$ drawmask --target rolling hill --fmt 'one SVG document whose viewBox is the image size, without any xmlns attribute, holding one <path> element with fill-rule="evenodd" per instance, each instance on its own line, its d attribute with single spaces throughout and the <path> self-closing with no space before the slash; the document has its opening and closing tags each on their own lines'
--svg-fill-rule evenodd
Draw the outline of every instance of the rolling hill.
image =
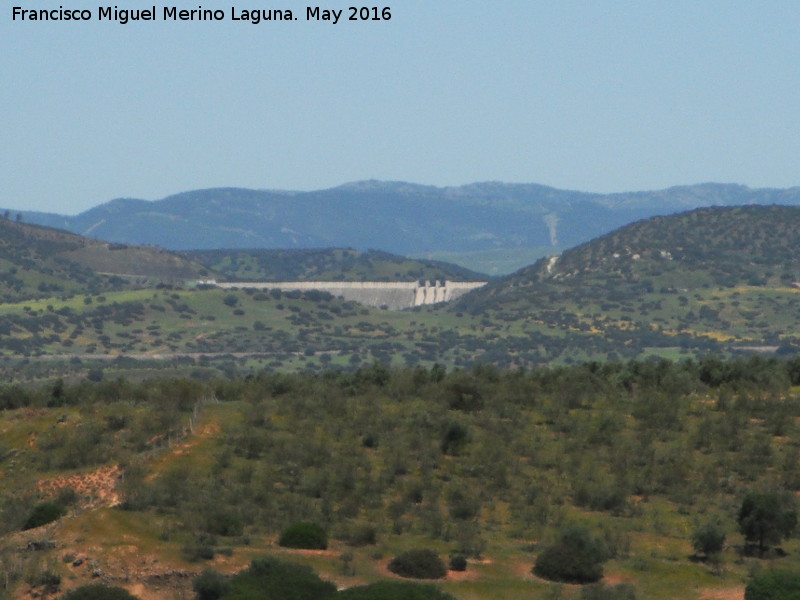
<svg viewBox="0 0 800 600">
<path fill-rule="evenodd" d="M 654 346 L 716 350 L 792 348 L 798 344 L 800 282 L 800 208 L 783 206 L 746 206 L 738 207 L 711 207 L 637 222 L 497 280 L 464 298 L 451 310 L 464 310 L 504 321 L 535 320 L 550 328 L 561 328 L 585 338 L 587 342 L 602 341 L 611 352 Z"/>
<path fill-rule="evenodd" d="M 76 299 L 32 286 L 38 301 L 0 305 L 0 323 L 6 336 L 0 340 L 0 349 L 6 356 L 35 355 L 42 357 L 146 357 L 237 360 L 240 369 L 266 365 L 273 369 L 322 371 L 332 367 L 352 369 L 375 360 L 396 365 L 442 364 L 467 368 L 479 363 L 519 366 L 604 359 L 626 359 L 652 355 L 673 358 L 713 353 L 764 352 L 792 353 L 800 349 L 800 268 L 797 255 L 800 208 L 783 206 L 740 206 L 707 208 L 639 221 L 490 283 L 453 304 L 400 311 L 372 309 L 313 290 L 303 292 L 189 289 L 118 291 Z M 384 254 L 367 254 L 368 262 L 350 250 L 296 252 L 278 273 L 358 275 L 369 261 L 372 275 L 417 267 L 376 259 Z M 243 273 L 260 274 L 262 255 L 210 253 L 208 257 L 237 277 Z M 105 249 L 106 256 L 122 251 Z"/>
<path fill-rule="evenodd" d="M 438 261 L 416 260 L 376 250 L 361 251 L 350 248 L 329 248 L 325 249 L 302 249 L 276 250 L 262 249 L 240 250 L 197 250 L 180 252 L 185 256 L 203 264 L 231 281 L 397 281 L 434 280 L 484 281 L 487 276 L 456 265 Z"/>
<path fill-rule="evenodd" d="M 2 299 L 8 301 L 75 293 L 92 293 L 124 287 L 134 280 L 140 285 L 203 276 L 207 271 L 205 267 L 173 253 L 152 247 L 139 247 L 103 242 L 56 229 L 0 219 L 0 278 L 3 282 Z"/>
<path fill-rule="evenodd" d="M 676 284 L 691 287 L 715 285 L 728 286 L 743 284 L 779 286 L 800 281 L 800 208 L 785 206 L 706 207 L 666 217 L 656 217 L 631 224 L 571 249 L 554 258 L 546 258 L 498 281 L 486 291 L 493 296 L 536 283 L 558 283 L 574 286 L 578 292 L 594 277 L 612 277 L 620 283 L 648 284 L 657 285 L 674 278 Z"/>
<path fill-rule="evenodd" d="M 466 559 L 466 570 L 438 574 L 435 585 L 459 600 L 552 598 L 673 599 L 743 598 L 744 584 L 757 570 L 800 568 L 800 540 L 790 534 L 795 520 L 770 541 L 766 555 L 746 546 L 754 535 L 737 527 L 737 513 L 752 490 L 786 490 L 774 503 L 794 507 L 800 484 L 798 362 L 752 357 L 726 361 L 644 361 L 523 370 L 421 368 L 391 370 L 373 363 L 352 373 L 323 374 L 262 372 L 211 379 L 155 377 L 141 383 L 117 376 L 94 382 L 53 381 L 31 386 L 0 385 L 0 563 L 4 577 L 3 599 L 52 598 L 90 582 L 124 587 L 143 600 L 192 599 L 194 578 L 206 571 L 228 575 L 241 571 L 255 558 L 271 557 L 309 566 L 340 588 L 396 580 L 386 564 L 403 551 L 419 548 Z M 578 524 L 602 542 L 602 587 L 564 586 L 534 575 L 530 569 L 560 533 Z M 325 547 L 284 543 L 284 532 L 299 522 L 324 527 Z M 714 559 L 693 552 L 694 533 L 711 522 L 726 539 Z M 233 598 L 320 598 L 308 593 L 264 595 L 265 584 Z M 432 598 L 421 594 L 376 594 L 366 598 Z"/>
<path fill-rule="evenodd" d="M 531 263 L 537 257 L 580 244 L 631 222 L 656 215 L 663 215 L 704 206 L 760 204 L 800 205 L 800 188 L 782 190 L 752 189 L 737 185 L 709 184 L 675 187 L 660 191 L 613 194 L 598 194 L 561 190 L 534 184 L 481 183 L 443 188 L 398 182 L 366 181 L 313 192 L 272 191 L 225 188 L 185 192 L 156 201 L 116 199 L 75 216 L 22 212 L 24 220 L 125 244 L 151 244 L 174 250 L 233 248 L 298 248 L 351 247 L 360 250 L 377 249 L 398 254 L 448 260 L 491 275 L 507 273 Z"/>
</svg>

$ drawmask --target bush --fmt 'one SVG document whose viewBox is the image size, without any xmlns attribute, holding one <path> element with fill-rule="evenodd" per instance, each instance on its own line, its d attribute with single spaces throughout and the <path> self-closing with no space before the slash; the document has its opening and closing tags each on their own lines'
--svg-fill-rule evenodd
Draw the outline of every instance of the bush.
<svg viewBox="0 0 800 600">
<path fill-rule="evenodd" d="M 450 557 L 449 562 L 449 569 L 452 571 L 457 571 L 461 572 L 466 570 L 467 566 L 467 561 L 466 557 L 462 554 L 455 554 Z"/>
<path fill-rule="evenodd" d="M 26 530 L 38 527 L 56 520 L 63 516 L 64 512 L 63 508 L 54 502 L 44 502 L 34 506 L 33 510 L 28 517 L 22 529 Z"/>
<path fill-rule="evenodd" d="M 124 588 L 112 586 L 106 586 L 102 584 L 87 584 L 74 589 L 61 596 L 60 600 L 139 600 Z"/>
<path fill-rule="evenodd" d="M 692 545 L 696 554 L 704 556 L 706 558 L 718 553 L 723 549 L 726 535 L 720 525 L 714 522 L 709 522 L 694 531 L 692 537 Z"/>
<path fill-rule="evenodd" d="M 287 527 L 280 536 L 279 545 L 285 547 L 303 549 L 327 549 L 328 541 L 327 534 L 323 528 L 313 523 L 303 522 L 298 522 Z"/>
<path fill-rule="evenodd" d="M 391 560 L 388 565 L 388 569 L 392 572 L 403 577 L 422 579 L 437 579 L 445 577 L 447 570 L 443 561 L 433 550 L 427 549 L 414 549 L 402 553 Z"/>
<path fill-rule="evenodd" d="M 38 571 L 28 576 L 25 580 L 33 587 L 42 587 L 46 588 L 45 594 L 58 591 L 61 581 L 61 577 L 59 574 L 49 570 Z"/>
<path fill-rule="evenodd" d="M 753 578 L 746 586 L 745 591 L 745 600 L 792 600 L 800 598 L 800 572 L 780 571 L 768 571 L 761 573 Z"/>
<path fill-rule="evenodd" d="M 80 500 L 80 496 L 74 488 L 68 486 L 60 488 L 53 502 L 64 509 L 75 504 Z"/>
<path fill-rule="evenodd" d="M 223 598 L 234 600 L 324 600 L 336 598 L 336 585 L 319 578 L 310 567 L 289 563 L 285 563 L 273 558 L 252 560 L 249 568 L 230 579 L 230 590 Z"/>
<path fill-rule="evenodd" d="M 227 578 L 218 572 L 212 569 L 205 569 L 193 580 L 193 589 L 196 595 L 197 600 L 217 600 L 225 594 L 229 588 L 229 584 Z"/>
<path fill-rule="evenodd" d="M 214 546 L 209 544 L 200 542 L 195 544 L 183 546 L 181 550 L 183 558 L 190 562 L 198 562 L 202 560 L 212 560 L 216 554 L 216 550 Z"/>
<path fill-rule="evenodd" d="M 218 510 L 208 517 L 205 530 L 210 534 L 228 537 L 241 536 L 244 530 L 244 525 L 240 517 L 234 512 L 230 510 Z"/>
<path fill-rule="evenodd" d="M 588 530 L 582 527 L 570 527 L 562 533 L 560 539 L 555 543 L 545 548 L 539 555 L 532 570 L 534 574 L 550 580 L 568 583 L 592 583 L 601 579 L 603 575 L 602 563 L 608 558 L 608 553 L 603 543 L 591 535 Z"/>
<path fill-rule="evenodd" d="M 374 527 L 367 525 L 357 525 L 345 531 L 342 538 L 349 546 L 358 546 L 375 545 L 377 542 L 377 533 Z"/>
<path fill-rule="evenodd" d="M 341 591 L 338 596 L 342 600 L 456 600 L 453 596 L 442 591 L 433 585 L 408 582 L 391 582 L 385 581 L 363 586 L 354 587 Z"/>
</svg>

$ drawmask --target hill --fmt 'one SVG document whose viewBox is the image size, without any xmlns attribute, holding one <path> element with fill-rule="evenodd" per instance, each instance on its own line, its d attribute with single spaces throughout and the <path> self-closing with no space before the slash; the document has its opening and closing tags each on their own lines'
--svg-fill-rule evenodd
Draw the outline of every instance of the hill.
<svg viewBox="0 0 800 600">
<path fill-rule="evenodd" d="M 375 360 L 396 365 L 439 364 L 462 367 L 488 362 L 500 366 L 519 366 L 653 355 L 671 358 L 708 353 L 768 352 L 791 353 L 800 349 L 800 269 L 797 257 L 800 208 L 781 206 L 710 207 L 637 222 L 497 280 L 449 306 L 420 307 L 405 311 L 375 310 L 316 291 L 297 292 L 190 289 L 116 291 L 71 298 L 61 293 L 34 289 L 39 300 L 0 305 L 1 351 L 7 358 L 31 355 L 67 360 L 71 357 L 106 359 L 121 356 L 172 359 L 182 356 L 198 361 L 219 360 L 232 370 L 258 368 L 321 371 L 331 367 L 352 369 Z M 354 259 L 347 276 L 360 273 L 359 255 L 337 249 L 331 255 L 299 252 L 289 268 L 310 278 L 312 270 L 336 266 L 338 276 L 345 276 L 341 266 Z M 259 272 L 259 255 L 245 254 L 226 266 L 231 273 Z M 380 254 L 369 254 L 371 267 L 397 271 L 401 264 L 376 260 Z M 20 376 L 16 361 L 1 370 L 10 377 Z M 209 253 L 221 265 L 231 255 Z M 106 249 L 105 255 L 123 251 Z M 81 365 L 60 368 L 80 370 Z"/>
<path fill-rule="evenodd" d="M 486 276 L 455 265 L 438 261 L 416 260 L 376 250 L 361 251 L 350 248 L 329 248 L 325 249 L 271 250 L 267 249 L 233 250 L 201 250 L 185 251 L 181 254 L 204 265 L 231 281 L 394 281 L 434 280 L 484 281 Z"/>
<path fill-rule="evenodd" d="M 1 299 L 5 302 L 64 294 L 93 293 L 122 288 L 131 280 L 139 280 L 140 285 L 149 281 L 166 281 L 184 278 L 198 277 L 207 270 L 203 266 L 161 249 L 149 247 L 137 247 L 103 242 L 56 229 L 0 219 L 0 277 L 4 284 Z"/>
<path fill-rule="evenodd" d="M 641 284 L 643 279 L 652 278 L 652 284 L 664 283 L 665 278 L 677 278 L 675 284 L 688 288 L 711 285 L 728 286 L 743 284 L 775 286 L 800 281 L 800 249 L 796 246 L 800 238 L 800 208 L 783 206 L 744 206 L 740 207 L 710 207 L 664 217 L 656 217 L 631 224 L 571 249 L 554 258 L 546 258 L 498 281 L 492 288 L 492 296 L 535 283 L 556 283 L 573 284 L 579 291 L 592 277 L 614 277 L 617 281 Z"/>
<path fill-rule="evenodd" d="M 34 386 L 0 385 L 0 562 L 3 598 L 56 598 L 69 589 L 91 582 L 126 587 L 143 600 L 192 598 L 192 580 L 208 568 L 225 575 L 243 570 L 251 560 L 269 557 L 307 565 L 341 588 L 397 579 L 386 569 L 390 558 L 410 549 L 429 549 L 445 559 L 451 554 L 466 558 L 466 572 L 449 571 L 434 584 L 460 600 L 551 598 L 625 598 L 674 599 L 743 598 L 743 583 L 760 569 L 800 569 L 800 541 L 789 537 L 794 521 L 769 539 L 767 552 L 755 552 L 752 534 L 737 525 L 739 509 L 751 492 L 783 491 L 777 499 L 793 509 L 800 484 L 798 362 L 753 357 L 738 360 L 646 361 L 504 371 L 485 367 L 452 371 L 441 368 L 388 369 L 376 363 L 351 373 L 287 374 L 264 369 L 250 375 L 208 379 L 155 377 L 141 383 L 114 376 L 98 382 L 51 382 Z M 530 569 L 558 538 L 578 525 L 602 545 L 602 587 L 562 586 L 533 575 Z M 325 529 L 327 549 L 307 550 L 285 547 L 280 534 L 296 523 L 313 523 Z M 693 546 L 694 533 L 711 525 L 725 538 L 720 551 L 703 557 Z M 241 597 L 321 598 L 307 593 L 267 596 L 255 585 Z M 375 594 L 371 598 L 425 598 L 430 596 Z M 49 507 L 49 524 L 31 520 Z"/>
<path fill-rule="evenodd" d="M 718 350 L 742 347 L 778 347 L 798 344 L 796 309 L 800 276 L 800 208 L 781 206 L 708 207 L 675 215 L 640 221 L 525 268 L 465 297 L 453 310 L 466 310 L 474 314 L 487 313 L 500 320 L 535 319 L 547 326 L 564 328 L 592 340 L 602 339 L 619 347 L 678 346 Z"/>
<path fill-rule="evenodd" d="M 753 189 L 736 185 L 710 184 L 675 187 L 662 191 L 600 194 L 561 190 L 534 184 L 481 183 L 443 188 L 398 182 L 367 181 L 310 192 L 254 190 L 231 188 L 190 191 L 158 200 L 116 199 L 75 216 L 23 212 L 25 220 L 125 244 L 152 244 L 174 250 L 232 248 L 298 248 L 351 247 L 360 250 L 375 248 L 398 254 L 448 260 L 491 275 L 507 273 L 526 265 L 537 257 L 579 244 L 636 220 L 703 206 L 761 204 L 800 205 L 800 187 L 785 190 Z"/>
</svg>

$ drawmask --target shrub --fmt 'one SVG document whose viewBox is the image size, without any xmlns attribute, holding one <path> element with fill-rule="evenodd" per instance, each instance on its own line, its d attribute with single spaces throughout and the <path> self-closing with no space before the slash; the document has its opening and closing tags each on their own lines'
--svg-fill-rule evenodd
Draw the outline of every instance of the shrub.
<svg viewBox="0 0 800 600">
<path fill-rule="evenodd" d="M 451 422 L 447 427 L 444 432 L 441 444 L 441 449 L 444 454 L 453 455 L 459 455 L 469 441 L 469 432 L 465 426 L 456 422 Z"/>
<path fill-rule="evenodd" d="M 444 563 L 440 557 L 433 550 L 427 549 L 414 549 L 402 553 L 393 558 L 388 565 L 388 569 L 392 572 L 403 577 L 422 579 L 437 579 L 445 577 L 447 571 Z"/>
<path fill-rule="evenodd" d="M 244 526 L 240 517 L 234 511 L 221 509 L 215 512 L 207 518 L 206 531 L 211 534 L 229 537 L 242 535 L 244 530 Z"/>
<path fill-rule="evenodd" d="M 358 546 L 375 545 L 377 542 L 377 534 L 375 528 L 369 525 L 357 525 L 344 534 L 343 538 L 346 543 L 351 546 Z"/>
<path fill-rule="evenodd" d="M 252 560 L 249 568 L 230 579 L 230 591 L 223 597 L 235 600 L 323 600 L 336 598 L 336 585 L 319 578 L 310 567 L 289 563 L 285 563 L 273 558 Z"/>
<path fill-rule="evenodd" d="M 533 573 L 543 578 L 555 581 L 570 583 L 593 583 L 602 578 L 603 574 L 602 564 L 609 556 L 603 543 L 591 535 L 588 530 L 582 527 L 573 526 L 564 531 L 557 542 L 545 548 L 538 556 L 533 569 Z"/>
<path fill-rule="evenodd" d="M 139 599 L 123 588 L 114 586 L 108 586 L 101 584 L 87 584 L 74 589 L 61 596 L 60 600 L 137 600 Z"/>
<path fill-rule="evenodd" d="M 227 578 L 213 569 L 205 569 L 193 580 L 193 589 L 196 595 L 197 600 L 217 600 L 225 594 L 229 588 L 229 584 Z"/>
<path fill-rule="evenodd" d="M 454 489 L 448 493 L 449 514 L 452 519 L 464 521 L 474 519 L 479 514 L 480 508 L 480 504 L 476 496 L 465 489 Z"/>
<path fill-rule="evenodd" d="M 327 549 L 328 540 L 327 534 L 323 528 L 313 523 L 303 522 L 299 522 L 291 525 L 284 530 L 279 539 L 279 545 L 285 547 L 303 549 Z"/>
<path fill-rule="evenodd" d="M 692 545 L 696 554 L 701 555 L 707 558 L 720 552 L 723 548 L 726 536 L 724 531 L 719 524 L 713 522 L 709 522 L 694 531 L 692 535 Z"/>
<path fill-rule="evenodd" d="M 756 576 L 746 585 L 745 592 L 745 600 L 790 600 L 800 598 L 800 573 L 787 571 L 765 571 Z"/>
<path fill-rule="evenodd" d="M 35 528 L 54 521 L 60 518 L 64 513 L 63 508 L 54 502 L 44 502 L 34 506 L 34 507 L 23 526 L 23 530 Z"/>
<path fill-rule="evenodd" d="M 198 562 L 202 560 L 212 560 L 217 552 L 214 546 L 206 543 L 201 542 L 195 544 L 183 546 L 181 551 L 183 558 L 190 562 Z"/>
<path fill-rule="evenodd" d="M 455 554 L 450 556 L 449 563 L 449 569 L 452 571 L 465 571 L 467 567 L 467 561 L 466 557 L 462 554 Z"/>
<path fill-rule="evenodd" d="M 77 503 L 80 497 L 77 491 L 71 487 L 67 486 L 59 489 L 54 501 L 54 503 L 64 509 Z"/>
<path fill-rule="evenodd" d="M 432 585 L 409 582 L 393 582 L 385 581 L 363 586 L 354 587 L 341 591 L 338 596 L 342 600 L 456 600 L 453 596 Z"/>
<path fill-rule="evenodd" d="M 61 583 L 61 577 L 59 574 L 49 570 L 37 571 L 26 577 L 26 581 L 33 587 L 43 587 L 47 589 L 45 593 L 53 593 L 57 591 Z"/>
</svg>

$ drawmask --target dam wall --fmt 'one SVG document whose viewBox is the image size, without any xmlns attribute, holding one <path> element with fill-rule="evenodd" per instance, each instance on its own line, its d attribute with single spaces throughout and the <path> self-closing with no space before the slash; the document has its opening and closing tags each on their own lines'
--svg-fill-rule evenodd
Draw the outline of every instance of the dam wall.
<svg viewBox="0 0 800 600">
<path fill-rule="evenodd" d="M 282 291 L 307 291 L 312 290 L 328 292 L 334 296 L 357 302 L 363 305 L 397 310 L 452 301 L 474 289 L 481 287 L 488 282 L 427 281 L 423 282 L 359 282 L 304 281 L 300 282 L 214 282 L 217 286 L 226 289 L 278 289 Z"/>
</svg>

